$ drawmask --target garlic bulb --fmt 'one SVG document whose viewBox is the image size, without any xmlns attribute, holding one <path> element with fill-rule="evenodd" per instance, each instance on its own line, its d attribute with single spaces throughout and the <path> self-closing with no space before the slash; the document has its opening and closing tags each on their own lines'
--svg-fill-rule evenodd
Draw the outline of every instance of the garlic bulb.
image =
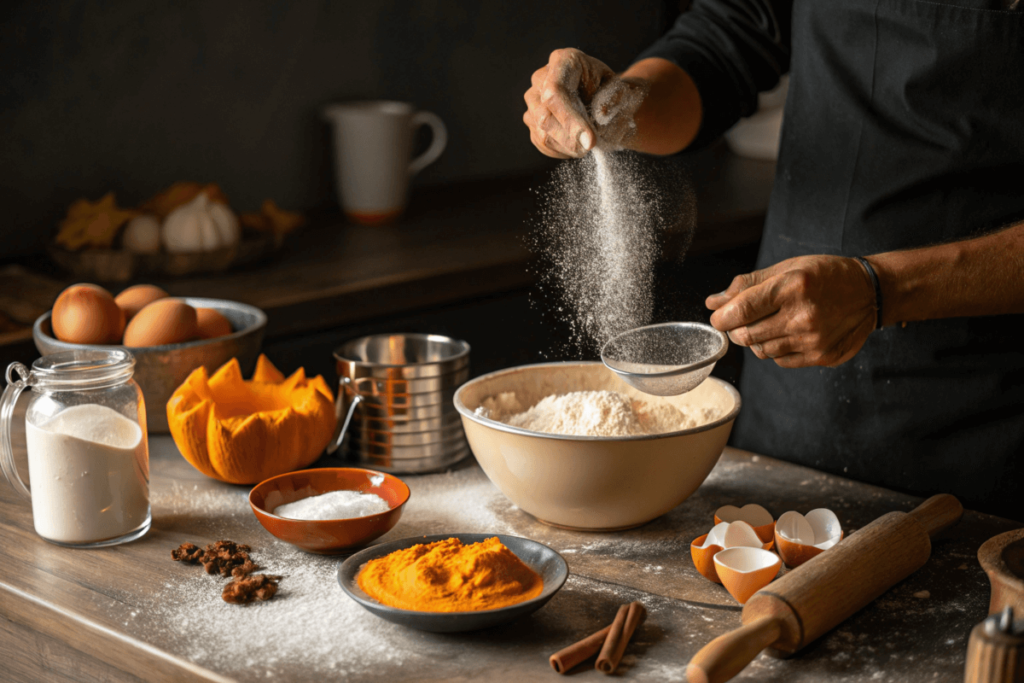
<svg viewBox="0 0 1024 683">
<path fill-rule="evenodd" d="M 210 202 L 205 192 L 199 194 L 192 201 L 177 208 L 165 218 L 162 229 L 163 244 L 169 253 L 182 253 L 208 251 L 232 246 L 240 240 L 240 231 L 238 219 L 228 207 L 219 203 Z"/>
<path fill-rule="evenodd" d="M 144 214 L 132 218 L 127 224 L 123 237 L 123 245 L 128 251 L 143 254 L 159 253 L 161 241 L 161 232 L 159 220 L 155 216 Z"/>
</svg>

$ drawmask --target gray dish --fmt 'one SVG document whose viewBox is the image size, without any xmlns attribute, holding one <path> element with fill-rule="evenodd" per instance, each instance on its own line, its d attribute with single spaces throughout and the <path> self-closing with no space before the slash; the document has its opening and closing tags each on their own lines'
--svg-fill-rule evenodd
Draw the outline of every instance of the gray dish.
<svg viewBox="0 0 1024 683">
<path fill-rule="evenodd" d="M 265 313 L 257 307 L 233 301 L 190 297 L 179 297 L 186 303 L 194 307 L 213 308 L 228 318 L 234 330 L 232 334 L 212 339 L 143 348 L 127 348 L 137 360 L 133 377 L 142 390 L 146 405 L 148 433 L 164 433 L 168 431 L 166 404 L 173 393 L 196 367 L 203 366 L 211 374 L 233 357 L 238 358 L 243 373 L 247 376 L 254 366 L 261 347 L 267 320 Z M 88 349 L 110 349 L 118 346 L 81 345 L 63 342 L 53 336 L 50 319 L 51 311 L 36 319 L 33 329 L 33 336 L 36 347 L 42 356 L 62 351 Z"/>
<path fill-rule="evenodd" d="M 344 592 L 366 609 L 380 618 L 414 629 L 440 633 L 472 631 L 500 625 L 529 614 L 543 606 L 564 584 L 568 576 L 567 564 L 560 554 L 543 544 L 524 538 L 499 534 L 462 533 L 458 534 L 442 534 L 407 538 L 377 545 L 358 552 L 341 563 L 338 570 L 338 582 Z M 383 605 L 371 598 L 359 588 L 356 578 L 363 565 L 369 561 L 415 545 L 456 538 L 467 544 L 479 542 L 495 536 L 526 564 L 543 577 L 544 585 L 542 593 L 536 598 L 508 607 L 484 611 L 443 613 L 406 610 Z"/>
</svg>

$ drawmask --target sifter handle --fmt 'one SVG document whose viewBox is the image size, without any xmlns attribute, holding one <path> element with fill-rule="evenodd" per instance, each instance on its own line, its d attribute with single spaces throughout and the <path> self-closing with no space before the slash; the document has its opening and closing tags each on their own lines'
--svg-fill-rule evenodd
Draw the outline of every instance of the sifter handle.
<svg viewBox="0 0 1024 683">
<path fill-rule="evenodd" d="M 777 642 L 782 634 L 782 619 L 776 616 L 767 616 L 755 620 L 735 630 L 714 639 L 700 650 L 689 663 L 687 670 L 688 683 L 723 683 L 734 677 L 756 658 L 761 651 Z"/>
<path fill-rule="evenodd" d="M 910 517 L 916 520 L 930 536 L 934 536 L 957 523 L 963 515 L 963 507 L 957 498 L 949 494 L 939 494 L 929 498 L 916 508 L 908 513 Z"/>
</svg>

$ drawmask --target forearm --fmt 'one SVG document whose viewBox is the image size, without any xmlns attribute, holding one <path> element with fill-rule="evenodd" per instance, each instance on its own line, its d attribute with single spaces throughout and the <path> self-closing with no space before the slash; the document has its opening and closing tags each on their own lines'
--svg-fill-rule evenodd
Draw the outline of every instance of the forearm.
<svg viewBox="0 0 1024 683">
<path fill-rule="evenodd" d="M 917 249 L 884 253 L 867 257 L 877 272 L 881 284 L 883 325 L 943 318 L 1024 313 L 1024 221 L 997 232 L 972 239 Z"/>
<path fill-rule="evenodd" d="M 620 76 L 627 81 L 642 82 L 647 91 L 645 99 L 635 114 L 636 134 L 626 144 L 633 150 L 656 155 L 668 155 L 682 150 L 692 142 L 700 129 L 702 114 L 701 99 L 694 82 L 683 69 L 669 61 L 661 58 L 648 58 L 635 63 Z"/>
</svg>

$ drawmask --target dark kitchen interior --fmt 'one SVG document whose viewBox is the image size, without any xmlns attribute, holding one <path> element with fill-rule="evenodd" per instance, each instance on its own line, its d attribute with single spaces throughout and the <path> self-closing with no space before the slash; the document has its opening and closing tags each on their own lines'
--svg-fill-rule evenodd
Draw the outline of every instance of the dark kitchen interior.
<svg viewBox="0 0 1024 683">
<path fill-rule="evenodd" d="M 468 340 L 473 347 L 473 375 L 518 364 L 578 357 L 586 352 L 568 344 L 558 319 L 541 319 L 525 236 L 536 226 L 535 190 L 546 182 L 553 162 L 535 151 L 522 129 L 523 94 L 530 74 L 556 44 L 577 46 L 621 70 L 674 21 L 677 3 L 343 3 L 310 1 L 298 3 L 18 3 L 8 6 L 3 27 L 4 72 L 12 75 L 3 89 L 0 120 L 8 134 L 2 149 L 0 196 L 9 210 L 0 257 L 64 284 L 73 281 L 44 255 L 68 204 L 80 197 L 97 198 L 113 189 L 120 205 L 134 205 L 180 178 L 219 183 L 237 211 L 255 210 L 265 197 L 308 214 L 309 223 L 265 261 L 215 277 L 152 281 L 175 295 L 212 296 L 245 291 L 237 298 L 266 308 L 270 316 L 263 351 L 287 373 L 303 365 L 313 374 L 335 375 L 330 350 L 348 338 L 385 331 L 433 332 Z M 347 226 L 337 207 L 329 126 L 318 113 L 329 102 L 366 99 L 401 99 L 438 114 L 448 127 L 450 143 L 438 161 L 414 178 L 408 211 L 401 223 L 364 235 L 362 226 Z M 699 234 L 685 261 L 670 242 L 658 271 L 659 307 L 664 319 L 706 319 L 702 298 L 752 267 L 773 171 L 772 163 L 732 157 L 721 144 L 715 149 L 685 154 L 669 162 L 689 169 L 699 192 L 712 195 L 697 204 L 700 226 L 725 225 Z M 31 362 L 37 354 L 30 338 L 31 313 L 7 310 L 0 362 Z M 422 281 L 401 264 L 422 242 L 446 243 L 429 267 L 443 272 Z M 408 280 L 382 289 L 358 281 L 361 270 L 378 277 L 395 269 Z M 742 358 L 734 349 L 716 372 L 735 383 Z M 351 246 L 373 249 L 377 267 L 366 268 Z M 279 299 L 301 301 L 275 307 Z"/>
<path fill-rule="evenodd" d="M 1006 315 L 883 320 L 883 253 L 954 244 L 964 215 L 980 240 L 1024 215 L 1017 178 L 1024 138 L 1000 128 L 999 146 L 973 138 L 997 126 L 1001 104 L 1024 96 L 1017 62 L 992 70 L 999 52 L 952 50 L 972 40 L 1024 55 L 1024 3 L 1013 0 L 889 0 L 823 4 L 774 0 L 372 0 L 7 1 L 0 11 L 0 365 L 7 370 L 0 435 L 0 681 L 537 680 L 557 672 L 595 679 L 598 670 L 635 681 L 687 680 L 1013 683 L 1024 679 L 994 664 L 1024 661 L 1024 513 L 1020 513 L 1020 358 L 1001 335 Z M 523 119 L 532 75 L 561 48 L 575 48 L 621 74 L 649 50 L 671 67 L 649 81 L 696 92 L 705 118 L 729 87 L 749 89 L 736 125 L 702 128 L 667 155 L 629 145 L 613 153 L 659 197 L 650 323 L 693 322 L 716 335 L 705 300 L 763 262 L 821 256 L 851 263 L 870 318 L 863 349 L 843 364 L 757 375 L 776 358 L 733 339 L 701 386 L 663 400 L 630 389 L 601 363 L 599 350 L 553 281 L 551 188 L 599 156 L 563 161 L 542 154 Z M 518 420 L 569 391 L 616 395 L 623 404 L 567 404 L 562 421 L 606 430 L 624 409 L 640 431 L 561 431 Z M 57 314 L 73 292 L 121 321 Z M 452 551 L 401 565 L 409 548 L 458 542 Z M 971 355 L 980 339 L 1007 368 L 998 377 Z M 161 293 L 130 310 L 117 294 L 150 284 Z M 372 593 L 369 567 L 391 560 L 380 580 L 411 592 Z M 649 430 L 655 404 L 691 421 Z M 907 237 L 917 218 L 945 229 L 941 240 Z M 930 395 L 887 393 L 903 370 Z M 443 335 L 438 358 L 416 357 L 420 335 Z M 901 181 L 864 200 L 846 187 L 861 191 L 888 173 Z M 79 433 L 50 427 L 80 408 Z M 971 87 L 998 69 L 1002 93 Z M 844 193 L 840 219 L 820 208 Z M 942 411 L 981 395 L 965 416 Z M 493 606 L 487 590 L 522 593 Z M 886 442 L 899 420 L 915 427 Z M 443 150 L 419 171 L 405 166 Z M 630 125 L 654 127 L 630 109 Z M 497 536 L 502 553 L 479 550 Z M 837 279 L 819 290 L 846 292 Z"/>
</svg>

